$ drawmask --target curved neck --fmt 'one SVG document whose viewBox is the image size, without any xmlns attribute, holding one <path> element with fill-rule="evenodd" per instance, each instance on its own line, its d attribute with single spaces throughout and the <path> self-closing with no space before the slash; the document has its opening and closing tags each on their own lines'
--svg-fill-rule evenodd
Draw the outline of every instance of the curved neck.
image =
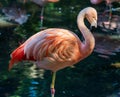
<svg viewBox="0 0 120 97">
<path fill-rule="evenodd" d="M 93 50 L 95 45 L 95 40 L 92 34 L 89 29 L 85 26 L 84 21 L 85 13 L 83 13 L 81 12 L 78 16 L 77 21 L 78 27 L 82 34 L 84 38 L 84 40 L 82 44 L 82 47 L 80 48 L 82 52 L 82 53 L 85 57 L 89 55 Z"/>
</svg>

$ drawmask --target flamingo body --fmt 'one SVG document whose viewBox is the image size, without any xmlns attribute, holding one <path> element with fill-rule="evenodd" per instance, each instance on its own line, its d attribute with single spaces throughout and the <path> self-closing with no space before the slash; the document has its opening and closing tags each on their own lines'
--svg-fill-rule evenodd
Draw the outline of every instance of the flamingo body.
<svg viewBox="0 0 120 97">
<path fill-rule="evenodd" d="M 91 0 L 89 1 L 93 4 L 98 4 L 104 1 L 105 0 Z"/>
<path fill-rule="evenodd" d="M 32 2 L 41 6 L 43 6 L 47 3 L 51 2 L 52 3 L 58 2 L 60 0 L 31 0 Z"/>
<path fill-rule="evenodd" d="M 65 67 L 70 66 L 74 64 L 80 60 L 81 58 L 82 60 L 82 54 L 80 54 L 81 50 L 80 52 L 79 46 L 81 45 L 81 42 L 77 36 L 72 32 L 68 30 L 57 28 L 49 28 L 51 29 L 44 30 L 40 32 L 39 32 L 31 37 L 24 43 L 15 50 L 11 55 L 12 59 L 11 58 L 11 63 L 9 67 L 9 70 L 12 66 L 12 63 L 24 60 L 38 61 L 36 62 L 38 67 L 43 68 L 49 70 L 56 71 Z"/>
</svg>

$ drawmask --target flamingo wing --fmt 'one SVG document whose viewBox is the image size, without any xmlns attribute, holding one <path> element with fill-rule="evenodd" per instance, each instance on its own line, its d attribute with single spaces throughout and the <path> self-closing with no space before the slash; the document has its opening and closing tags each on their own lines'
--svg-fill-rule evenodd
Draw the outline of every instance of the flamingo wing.
<svg viewBox="0 0 120 97">
<path fill-rule="evenodd" d="M 66 65 L 62 66 L 61 65 L 57 67 L 57 69 L 61 67 L 62 68 L 69 65 L 73 65 L 74 62 L 75 64 L 78 60 L 79 59 L 78 56 L 80 56 L 79 49 L 80 42 L 78 37 L 72 33 L 72 32 L 68 30 L 55 28 L 51 28 L 51 29 L 44 30 L 39 32 L 32 36 L 19 47 L 15 50 L 12 52 L 11 56 L 11 60 L 9 65 L 9 69 L 11 69 L 14 63 L 24 60 L 30 60 L 37 61 L 38 64 L 39 62 L 39 67 L 46 69 L 51 69 L 54 67 L 52 66 L 53 64 L 55 68 L 55 64 L 61 63 L 60 64 L 64 63 L 65 64 L 66 62 Z M 51 67 L 50 64 L 52 64 Z"/>
</svg>

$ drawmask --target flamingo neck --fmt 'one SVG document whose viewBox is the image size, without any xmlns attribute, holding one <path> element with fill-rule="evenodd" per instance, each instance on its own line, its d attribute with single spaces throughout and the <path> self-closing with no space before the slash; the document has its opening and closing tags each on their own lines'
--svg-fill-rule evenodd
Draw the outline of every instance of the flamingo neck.
<svg viewBox="0 0 120 97">
<path fill-rule="evenodd" d="M 92 34 L 88 28 L 86 27 L 84 23 L 85 13 L 81 12 L 78 16 L 77 21 L 79 30 L 80 30 L 84 38 L 84 40 L 82 44 L 82 47 L 79 48 L 81 49 L 84 56 L 86 57 L 93 51 L 95 44 L 95 40 Z"/>
</svg>

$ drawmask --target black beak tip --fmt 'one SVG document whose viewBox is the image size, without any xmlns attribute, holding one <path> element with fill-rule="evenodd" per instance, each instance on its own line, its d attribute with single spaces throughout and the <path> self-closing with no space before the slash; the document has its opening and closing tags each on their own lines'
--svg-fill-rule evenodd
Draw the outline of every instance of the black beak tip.
<svg viewBox="0 0 120 97">
<path fill-rule="evenodd" d="M 90 29 L 91 32 L 96 31 L 96 27 L 95 26 L 91 26 Z"/>
</svg>

